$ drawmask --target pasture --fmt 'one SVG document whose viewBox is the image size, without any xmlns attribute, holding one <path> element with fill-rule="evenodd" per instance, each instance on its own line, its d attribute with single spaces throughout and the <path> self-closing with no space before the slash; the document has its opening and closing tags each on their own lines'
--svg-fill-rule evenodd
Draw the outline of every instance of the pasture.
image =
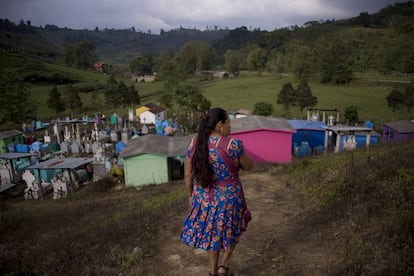
<svg viewBox="0 0 414 276">
<path fill-rule="evenodd" d="M 387 104 L 386 98 L 393 88 L 403 91 L 404 87 L 413 77 L 408 75 L 400 76 L 387 76 L 370 73 L 359 74 L 349 85 L 321 84 L 317 78 L 311 78 L 308 82 L 312 92 L 317 98 L 318 102 L 315 108 L 339 110 L 341 115 L 340 120 L 344 122 L 343 113 L 344 109 L 350 105 L 357 106 L 359 121 L 371 120 L 377 129 L 381 127 L 383 123 L 403 119 L 412 119 L 414 112 L 405 110 L 397 110 L 394 114 Z M 283 85 L 290 81 L 295 89 L 299 85 L 299 80 L 292 76 L 287 75 L 264 73 L 242 72 L 238 77 L 226 79 L 219 79 L 208 81 L 194 80 L 200 87 L 206 98 L 210 100 L 213 106 L 220 106 L 230 111 L 235 111 L 242 109 L 253 111 L 255 103 L 260 102 L 272 103 L 274 110 L 273 116 L 294 119 L 306 119 L 306 112 L 301 113 L 299 107 L 294 106 L 287 110 L 282 106 L 277 104 L 277 96 Z M 77 81 L 73 86 L 104 86 L 109 76 L 100 74 L 93 71 L 84 71 L 57 65 L 48 65 L 48 70 L 58 72 Z M 94 92 L 81 92 L 80 94 L 83 104 L 82 110 L 73 115 L 80 117 L 84 114 L 92 115 L 97 112 L 127 114 L 128 107 L 116 110 L 105 107 L 104 90 L 99 89 Z M 138 82 L 132 82 L 126 73 L 124 78 L 116 78 L 117 82 L 122 81 L 128 86 L 134 84 L 141 98 L 141 104 L 158 103 L 159 96 L 164 89 L 163 82 L 157 81 L 152 83 Z M 48 118 L 55 115 L 47 106 L 48 93 L 54 86 L 44 84 L 29 87 L 32 102 L 36 103 L 38 118 Z M 65 85 L 57 86 L 63 95 Z M 71 112 L 66 110 L 66 116 Z M 96 97 L 91 96 L 96 92 Z"/>
<path fill-rule="evenodd" d="M 379 80 L 372 76 L 370 80 L 359 78 L 347 85 L 321 84 L 317 79 L 309 79 L 309 85 L 313 95 L 319 99 L 316 108 L 327 109 L 338 109 L 343 117 L 343 112 L 346 107 L 352 105 L 357 107 L 360 121 L 370 120 L 374 123 L 376 127 L 381 127 L 383 123 L 395 120 L 411 118 L 414 114 L 413 112 L 409 113 L 405 110 L 401 110 L 393 113 L 391 108 L 387 104 L 386 97 L 391 92 L 392 88 L 397 87 L 403 91 L 402 84 L 394 80 L 386 81 L 381 80 L 388 79 L 385 75 Z M 284 83 L 291 82 L 295 89 L 299 83 L 299 80 L 293 77 L 270 74 L 261 74 L 261 75 L 245 73 L 238 77 L 233 79 L 216 80 L 203 85 L 206 97 L 212 102 L 212 106 L 221 106 L 229 110 L 237 111 L 239 109 L 254 110 L 254 103 L 263 101 L 271 103 L 274 108 L 274 116 L 299 119 L 301 118 L 306 119 L 306 112 L 300 113 L 299 107 L 293 107 L 287 113 L 283 106 L 277 104 L 277 96 Z M 342 116 L 339 120 L 343 120 Z"/>
</svg>

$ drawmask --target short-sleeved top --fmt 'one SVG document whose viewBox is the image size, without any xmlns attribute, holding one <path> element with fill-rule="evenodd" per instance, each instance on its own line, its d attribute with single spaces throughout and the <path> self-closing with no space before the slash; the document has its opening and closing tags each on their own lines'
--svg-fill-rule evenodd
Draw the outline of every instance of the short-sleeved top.
<svg viewBox="0 0 414 276">
<path fill-rule="evenodd" d="M 213 176 L 213 182 L 220 181 L 224 181 L 229 180 L 229 177 L 233 177 L 227 167 L 225 163 L 220 156 L 218 152 L 217 146 L 221 141 L 221 137 L 211 136 L 209 138 L 209 148 L 210 156 L 209 154 L 210 168 L 210 172 Z M 227 146 L 227 150 L 231 159 L 233 160 L 237 170 L 241 169 L 238 161 L 244 152 L 244 147 L 242 141 L 238 139 L 231 139 Z M 194 149 L 196 138 L 193 138 L 188 148 L 187 155 L 192 158 L 194 151 Z"/>
<path fill-rule="evenodd" d="M 180 237 L 183 242 L 189 246 L 205 250 L 210 250 L 229 249 L 231 245 L 238 241 L 242 232 L 242 219 L 244 204 L 244 197 L 242 187 L 238 175 L 234 176 L 223 161 L 216 146 L 220 139 L 219 137 L 209 137 L 210 163 L 210 171 L 214 176 L 213 184 L 206 188 L 201 187 L 193 178 L 192 206 L 184 222 Z M 227 151 L 232 160 L 237 164 L 239 159 L 242 155 L 244 150 L 242 142 L 237 139 L 231 139 L 227 147 Z M 188 148 L 187 155 L 192 158 L 194 150 L 193 148 L 195 139 L 193 139 Z"/>
</svg>

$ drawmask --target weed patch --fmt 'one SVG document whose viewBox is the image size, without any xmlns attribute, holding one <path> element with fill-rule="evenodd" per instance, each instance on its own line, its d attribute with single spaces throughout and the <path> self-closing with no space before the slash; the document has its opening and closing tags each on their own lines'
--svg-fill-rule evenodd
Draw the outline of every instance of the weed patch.
<svg viewBox="0 0 414 276">
<path fill-rule="evenodd" d="M 413 272 L 414 268 L 414 213 L 414 169 L 412 165 L 412 157 L 414 153 L 413 143 L 388 144 L 365 150 L 323 157 L 311 161 L 311 165 L 304 166 L 300 169 L 296 168 L 296 178 L 302 184 L 301 197 L 318 211 L 315 218 L 320 219 L 324 216 L 330 220 L 340 222 L 343 226 L 341 234 L 344 241 L 342 256 L 343 261 L 338 273 L 355 274 L 384 274 L 395 273 L 405 275 Z M 320 161 L 327 158 L 330 162 Z"/>
<path fill-rule="evenodd" d="M 132 189 L 127 189 L 117 192 L 112 189 L 115 184 L 108 179 L 93 184 L 83 189 L 71 197 L 55 201 L 47 200 L 40 202 L 2 202 L 1 206 L 2 212 L 0 218 L 1 227 L 0 234 L 2 238 L 0 257 L 0 271 L 17 275 L 105 275 L 128 274 L 131 269 L 135 270 L 145 263 L 145 259 L 153 255 L 159 226 L 163 218 L 182 208 L 185 203 L 185 191 L 176 184 L 165 184 L 158 187 L 146 187 L 139 191 Z M 153 198 L 150 194 L 157 194 Z"/>
</svg>

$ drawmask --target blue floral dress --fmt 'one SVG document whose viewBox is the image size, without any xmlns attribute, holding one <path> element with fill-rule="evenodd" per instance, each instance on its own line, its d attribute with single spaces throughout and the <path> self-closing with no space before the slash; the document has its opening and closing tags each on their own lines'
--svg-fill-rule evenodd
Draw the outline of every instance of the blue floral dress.
<svg viewBox="0 0 414 276">
<path fill-rule="evenodd" d="M 220 138 L 216 137 L 209 137 L 210 166 L 210 171 L 214 177 L 213 184 L 206 188 L 202 188 L 193 178 L 192 206 L 184 222 L 180 237 L 183 242 L 188 246 L 205 250 L 217 250 L 221 249 L 228 250 L 233 243 L 238 242 L 242 232 L 241 228 L 244 199 L 243 192 L 239 178 L 230 172 L 218 153 L 217 144 Z M 244 149 L 242 142 L 236 139 L 232 139 L 227 148 L 232 160 L 238 160 L 243 153 Z M 188 148 L 187 155 L 191 158 L 193 153 L 193 139 Z M 241 169 L 237 166 L 237 170 Z"/>
</svg>

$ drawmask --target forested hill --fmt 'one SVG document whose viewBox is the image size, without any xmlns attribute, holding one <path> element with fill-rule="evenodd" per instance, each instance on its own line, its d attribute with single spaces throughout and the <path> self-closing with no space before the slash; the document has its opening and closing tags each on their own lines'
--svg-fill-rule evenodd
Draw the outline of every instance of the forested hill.
<svg viewBox="0 0 414 276">
<path fill-rule="evenodd" d="M 138 32 L 133 29 L 117 30 L 113 29 L 95 30 L 92 31 L 84 30 L 56 29 L 55 27 L 46 26 L 45 28 L 38 28 L 37 31 L 50 42 L 54 45 L 61 46 L 66 43 L 73 45 L 82 41 L 91 41 L 96 47 L 96 53 L 100 59 L 113 63 L 128 64 L 136 55 L 149 54 L 156 57 L 162 50 L 169 49 L 173 53 L 177 52 L 187 41 L 202 41 L 208 43 L 221 38 L 228 34 L 229 30 L 207 30 L 203 31 L 192 29 L 181 28 L 168 31 L 163 31 L 158 35 L 142 32 Z"/>
<path fill-rule="evenodd" d="M 111 63 L 127 64 L 136 56 L 142 54 L 148 54 L 156 56 L 164 49 L 169 49 L 173 53 L 177 52 L 187 41 L 199 41 L 210 43 L 227 35 L 230 30 L 217 29 L 201 31 L 202 30 L 181 28 L 168 31 L 161 30 L 160 34 L 152 34 L 148 32 L 137 31 L 133 28 L 120 30 L 115 29 L 75 30 L 67 28 L 61 28 L 55 25 L 47 25 L 40 27 L 31 25 L 30 21 L 22 21 L 17 24 L 6 19 L 0 19 L 0 35 L 1 41 L 0 48 L 5 49 L 10 49 L 40 56 L 44 56 L 53 57 L 63 55 L 65 44 L 73 45 L 85 41 L 91 42 L 96 47 L 95 52 L 99 58 Z"/>
<path fill-rule="evenodd" d="M 65 44 L 74 45 L 83 41 L 89 41 L 96 47 L 95 52 L 100 59 L 110 63 L 127 64 L 137 55 L 148 54 L 156 57 L 163 49 L 169 49 L 175 54 L 187 41 L 202 41 L 211 44 L 221 58 L 227 49 L 247 51 L 257 46 L 267 51 L 268 59 L 279 53 L 296 52 L 303 45 L 316 50 L 326 48 L 326 40 L 347 46 L 344 51 L 351 51 L 360 55 L 351 59 L 359 61 L 362 65 L 352 64 L 362 70 L 369 70 L 371 61 L 366 59 L 381 58 L 386 63 L 402 56 L 407 60 L 413 53 L 409 50 L 414 48 L 412 37 L 414 32 L 414 1 L 410 1 L 387 6 L 372 15 L 364 11 L 352 18 L 339 20 L 315 21 L 304 22 L 302 26 L 292 26 L 271 31 L 262 31 L 258 29 L 250 30 L 243 26 L 233 30 L 214 28 L 202 31 L 195 29 L 180 28 L 167 31 L 161 30 L 160 34 L 152 34 L 148 32 L 138 31 L 133 28 L 122 30 L 111 29 L 79 30 L 74 30 L 53 25 L 37 26 L 32 26 L 30 21 L 22 21 L 18 23 L 13 23 L 6 19 L 0 19 L 0 49 L 12 49 L 23 52 L 51 58 L 63 55 Z M 410 71 L 412 66 L 393 62 L 391 70 Z M 350 54 L 344 53 L 345 57 Z M 394 49 L 389 51 L 383 49 Z"/>
</svg>

